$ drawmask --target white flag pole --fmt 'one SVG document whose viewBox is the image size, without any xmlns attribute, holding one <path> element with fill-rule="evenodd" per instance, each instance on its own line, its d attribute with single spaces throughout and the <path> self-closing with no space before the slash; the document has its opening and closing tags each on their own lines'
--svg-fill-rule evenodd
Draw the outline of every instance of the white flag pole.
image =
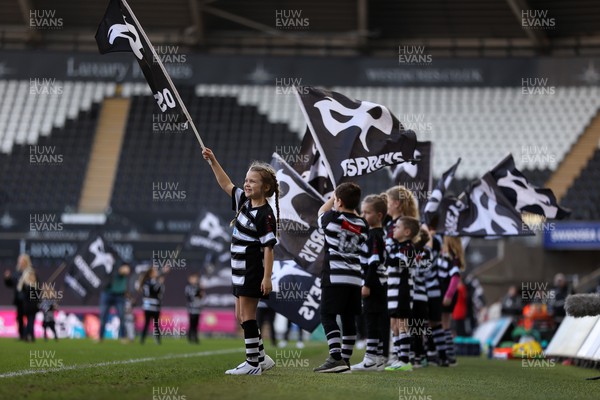
<svg viewBox="0 0 600 400">
<path fill-rule="evenodd" d="M 145 32 L 136 17 L 126 0 L 121 0 L 121 2 L 125 7 L 128 11 L 135 23 L 139 29 L 141 34 L 149 45 L 154 58 L 163 72 L 174 94 L 180 105 L 185 116 L 188 120 L 195 134 L 200 145 L 203 150 L 206 148 L 192 119 L 176 88 L 165 68 L 161 60 L 157 54 Z M 206 160 L 211 164 L 210 160 Z"/>
</svg>

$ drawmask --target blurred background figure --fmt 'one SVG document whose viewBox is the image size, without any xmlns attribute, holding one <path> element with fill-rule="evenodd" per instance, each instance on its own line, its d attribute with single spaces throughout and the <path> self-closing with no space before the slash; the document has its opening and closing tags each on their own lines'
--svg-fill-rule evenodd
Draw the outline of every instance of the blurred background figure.
<svg viewBox="0 0 600 400">
<path fill-rule="evenodd" d="M 199 274 L 193 273 L 188 276 L 188 283 L 185 288 L 185 293 L 187 304 L 188 318 L 189 322 L 188 335 L 187 334 L 189 343 L 199 344 L 198 329 L 202 302 L 201 301 L 205 294 L 204 290 L 200 283 Z"/>
<path fill-rule="evenodd" d="M 567 296 L 575 293 L 568 283 L 565 275 L 561 273 L 557 273 L 554 278 L 554 286 L 550 293 L 548 301 L 549 309 L 549 313 L 553 316 L 556 329 L 557 329 L 567 314 L 564 307 Z"/>
<path fill-rule="evenodd" d="M 153 333 L 157 344 L 161 344 L 161 336 L 159 326 L 160 311 L 163 296 L 165 289 L 164 281 L 166 272 L 167 274 L 169 269 L 165 268 L 161 274 L 157 267 L 150 267 L 140 279 L 140 285 L 142 292 L 142 307 L 144 311 L 144 325 L 141 337 L 141 344 L 144 344 L 150 322 L 153 321 L 154 326 Z"/>
<path fill-rule="evenodd" d="M 21 254 L 18 258 L 16 272 L 12 273 L 10 270 L 6 270 L 4 274 L 4 280 L 5 286 L 12 288 L 14 292 L 13 299 L 13 304 L 16 308 L 16 314 L 19 337 L 19 340 L 25 340 L 25 323 L 24 300 L 23 292 L 18 289 L 18 284 L 23 273 L 28 267 L 31 267 L 31 261 L 29 255 L 25 254 Z"/>
<path fill-rule="evenodd" d="M 48 339 L 47 332 L 48 328 L 53 334 L 55 341 L 58 341 L 58 337 L 57 332 L 55 326 L 55 320 L 54 313 L 58 308 L 57 302 L 53 291 L 47 288 L 43 290 L 42 295 L 42 299 L 39 305 L 39 309 L 43 314 L 43 322 L 42 324 L 44 340 L 47 341 Z"/>
<path fill-rule="evenodd" d="M 115 308 L 119 319 L 119 338 L 125 341 L 125 326 L 124 322 L 125 318 L 125 298 L 127 291 L 128 283 L 128 279 L 132 269 L 126 264 L 122 264 L 118 270 L 113 276 L 109 284 L 105 287 L 100 296 L 100 316 L 99 341 L 103 340 L 105 332 L 105 327 L 108 321 L 109 314 L 111 306 Z"/>
<path fill-rule="evenodd" d="M 521 317 L 523 309 L 523 304 L 522 299 L 520 293 L 518 293 L 516 285 L 511 285 L 502 300 L 502 316 L 511 317 L 515 323 Z"/>
<path fill-rule="evenodd" d="M 273 347 L 277 347 L 277 343 L 275 329 L 275 319 L 276 313 L 273 309 L 268 306 L 266 302 L 260 300 L 257 307 L 257 322 L 261 333 L 264 332 L 263 329 L 264 324 L 267 323 L 269 327 L 269 338 Z M 264 334 L 263 339 L 264 341 Z"/>
<path fill-rule="evenodd" d="M 25 327 L 24 340 L 27 341 L 34 342 L 35 338 L 34 329 L 35 317 L 38 311 L 39 294 L 37 291 L 37 278 L 36 273 L 31 263 L 30 257 L 27 255 L 22 255 L 19 259 L 19 269 L 23 269 L 17 283 L 17 291 L 20 292 L 23 300 L 23 312 L 27 321 Z"/>
</svg>

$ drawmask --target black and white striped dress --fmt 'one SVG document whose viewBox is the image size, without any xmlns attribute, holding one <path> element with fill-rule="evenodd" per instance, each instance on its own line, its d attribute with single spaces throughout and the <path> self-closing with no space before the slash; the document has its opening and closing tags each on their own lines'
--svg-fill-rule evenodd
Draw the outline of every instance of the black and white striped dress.
<svg viewBox="0 0 600 400">
<path fill-rule="evenodd" d="M 264 274 L 264 247 L 273 247 L 277 243 L 276 232 L 276 220 L 271 206 L 267 203 L 261 206 L 253 208 L 250 201 L 245 195 L 242 189 L 236 187 L 232 188 L 232 209 L 238 213 L 234 225 L 231 243 L 231 257 L 233 292 L 236 297 L 242 296 L 258 298 L 269 298 L 261 293 L 260 287 Z"/>
</svg>

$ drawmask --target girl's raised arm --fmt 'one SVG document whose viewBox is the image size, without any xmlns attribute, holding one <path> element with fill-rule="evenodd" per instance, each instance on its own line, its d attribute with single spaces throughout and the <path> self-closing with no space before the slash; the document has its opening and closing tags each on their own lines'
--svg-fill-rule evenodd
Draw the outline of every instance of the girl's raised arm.
<svg viewBox="0 0 600 400">
<path fill-rule="evenodd" d="M 205 147 L 202 153 L 205 160 L 209 160 L 211 167 L 219 185 L 229 196 L 231 196 L 234 185 L 228 176 L 220 165 L 211 149 Z"/>
</svg>

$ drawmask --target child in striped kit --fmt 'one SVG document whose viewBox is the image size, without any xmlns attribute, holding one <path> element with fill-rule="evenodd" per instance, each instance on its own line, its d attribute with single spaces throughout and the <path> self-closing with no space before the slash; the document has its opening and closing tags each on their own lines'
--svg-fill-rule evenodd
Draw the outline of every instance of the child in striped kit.
<svg viewBox="0 0 600 400">
<path fill-rule="evenodd" d="M 384 199 L 378 195 L 369 195 L 362 201 L 362 216 L 369 225 L 367 244 L 367 254 L 363 263 L 365 266 L 363 284 L 361 291 L 363 299 L 363 315 L 365 320 L 367 333 L 366 348 L 366 353 L 362 362 L 351 367 L 352 370 L 363 371 L 384 371 L 384 349 L 385 335 L 389 336 L 389 317 L 387 311 L 387 274 L 384 262 L 385 243 L 384 239 L 385 235 L 382 224 L 383 219 L 387 212 L 387 206 Z"/>
<path fill-rule="evenodd" d="M 236 213 L 231 245 L 231 256 L 233 293 L 236 298 L 235 305 L 236 316 L 244 331 L 246 354 L 246 360 L 235 368 L 225 371 L 229 375 L 259 375 L 275 366 L 275 362 L 266 354 L 257 321 L 257 307 L 260 299 L 267 299 L 272 290 L 271 276 L 274 258 L 274 247 L 277 242 L 277 225 L 279 218 L 279 188 L 275 171 L 269 164 L 257 162 L 251 164 L 245 178 L 243 189 L 236 187 L 222 168 L 211 150 L 206 147 L 203 151 L 203 157 L 211 162 L 211 167 L 219 185 L 232 199 L 232 208 Z M 275 195 L 276 217 L 267 199 Z"/>
<path fill-rule="evenodd" d="M 362 268 L 360 260 L 361 256 L 365 254 L 368 227 L 367 222 L 355 213 L 360 203 L 361 191 L 359 186 L 353 183 L 342 183 L 336 188 L 332 197 L 320 208 L 318 222 L 320 228 L 324 230 L 325 240 L 325 255 L 321 279 L 322 292 L 321 297 L 321 320 L 327 337 L 329 349 L 329 356 L 322 365 L 314 369 L 315 372 L 326 373 L 339 373 L 350 372 L 350 360 L 356 339 L 356 331 L 355 316 L 361 313 L 361 296 Z M 342 328 L 341 332 L 336 319 L 337 315 L 341 316 Z"/>
<path fill-rule="evenodd" d="M 419 221 L 412 217 L 399 217 L 396 222 L 393 229 L 392 241 L 386 247 L 386 262 L 388 278 L 388 309 L 398 360 L 384 369 L 391 371 L 412 371 L 413 367 L 409 359 L 409 355 L 411 347 L 411 340 L 409 328 L 409 320 L 412 316 L 412 304 L 411 293 L 413 285 L 411 268 L 414 268 L 414 261 L 416 252 L 412 241 L 419 231 Z"/>
<path fill-rule="evenodd" d="M 464 259 L 464 253 L 460 237 L 444 236 L 442 249 L 443 253 L 443 258 L 439 266 L 438 274 L 440 278 L 441 290 L 443 295 L 442 304 L 442 324 L 445 335 L 445 354 L 447 361 L 442 363 L 452 366 L 456 366 L 457 362 L 455 356 L 454 344 L 452 334 L 450 328 L 452 312 L 457 301 L 457 289 L 460 282 L 460 273 L 464 268 L 465 264 Z"/>
</svg>

